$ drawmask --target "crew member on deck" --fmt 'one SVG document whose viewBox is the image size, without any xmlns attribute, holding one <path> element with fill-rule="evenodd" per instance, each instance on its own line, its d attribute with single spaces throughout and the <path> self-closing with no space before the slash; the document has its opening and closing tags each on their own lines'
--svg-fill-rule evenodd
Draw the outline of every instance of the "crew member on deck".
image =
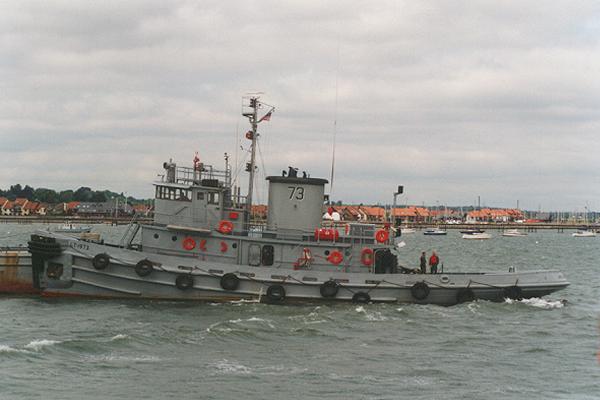
<svg viewBox="0 0 600 400">
<path fill-rule="evenodd" d="M 420 259 L 420 271 L 422 274 L 426 274 L 427 270 L 426 272 L 427 263 L 426 252 L 423 251 L 421 256 Z"/>
<path fill-rule="evenodd" d="M 431 274 L 436 274 L 437 272 L 437 267 L 439 263 L 439 258 L 436 254 L 434 250 L 429 260 L 429 264 L 431 268 Z"/>
</svg>

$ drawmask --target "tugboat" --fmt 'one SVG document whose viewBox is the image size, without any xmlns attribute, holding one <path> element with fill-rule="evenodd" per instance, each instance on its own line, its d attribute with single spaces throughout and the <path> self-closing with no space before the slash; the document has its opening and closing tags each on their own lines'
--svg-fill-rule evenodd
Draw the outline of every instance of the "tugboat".
<svg viewBox="0 0 600 400">
<path fill-rule="evenodd" d="M 119 245 L 99 244 L 52 232 L 41 231 L 31 236 L 29 243 L 33 267 L 33 284 L 46 296 L 78 296 L 102 298 L 164 299 L 214 301 L 244 300 L 277 303 L 305 301 L 390 302 L 451 305 L 476 299 L 501 301 L 505 298 L 540 297 L 570 285 L 559 270 L 493 273 L 415 274 L 398 264 L 399 248 L 395 243 L 390 224 L 379 225 L 359 223 L 321 225 L 327 180 L 312 177 L 291 167 L 278 176 L 268 176 L 269 194 L 266 226 L 256 226 L 250 221 L 258 125 L 273 109 L 259 119 L 258 111 L 267 106 L 257 96 L 244 99 L 243 115 L 249 119 L 251 127 L 246 136 L 251 142 L 251 159 L 246 168 L 250 175 L 248 195 L 244 197 L 232 185 L 232 174 L 227 159 L 223 171 L 202 163 L 195 157 L 193 167 L 181 167 L 170 161 L 163 164 L 165 174 L 156 185 L 154 222 L 145 225 L 131 224 Z M 133 243 L 139 230 L 141 234 L 140 243 Z"/>
</svg>

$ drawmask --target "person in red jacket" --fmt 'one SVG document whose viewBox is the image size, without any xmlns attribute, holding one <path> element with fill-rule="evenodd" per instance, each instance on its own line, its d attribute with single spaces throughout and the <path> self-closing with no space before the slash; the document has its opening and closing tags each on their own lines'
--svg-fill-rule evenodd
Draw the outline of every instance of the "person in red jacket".
<svg viewBox="0 0 600 400">
<path fill-rule="evenodd" d="M 431 273 L 434 274 L 438 273 L 437 272 L 437 267 L 439 263 L 439 258 L 435 252 L 434 250 L 429 260 L 429 264 L 431 269 Z"/>
</svg>

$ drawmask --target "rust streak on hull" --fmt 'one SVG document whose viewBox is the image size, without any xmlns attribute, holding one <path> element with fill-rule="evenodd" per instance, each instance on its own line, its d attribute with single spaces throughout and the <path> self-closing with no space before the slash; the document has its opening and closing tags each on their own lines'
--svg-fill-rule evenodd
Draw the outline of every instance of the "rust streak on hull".
<svg viewBox="0 0 600 400">
<path fill-rule="evenodd" d="M 19 264 L 21 260 L 18 252 L 14 251 L 7 251 L 0 254 L 0 294 L 34 294 L 40 292 L 33 287 L 31 276 L 31 267 Z"/>
</svg>

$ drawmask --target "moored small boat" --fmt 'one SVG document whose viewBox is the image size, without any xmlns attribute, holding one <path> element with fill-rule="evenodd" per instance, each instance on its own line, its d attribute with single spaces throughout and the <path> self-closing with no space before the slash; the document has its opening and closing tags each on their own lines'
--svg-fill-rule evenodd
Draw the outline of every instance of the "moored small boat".
<svg viewBox="0 0 600 400">
<path fill-rule="evenodd" d="M 55 232 L 64 233 L 88 233 L 91 231 L 92 227 L 87 225 L 82 225 L 76 224 L 69 222 L 68 222 L 55 229 Z"/>
<path fill-rule="evenodd" d="M 509 230 L 505 230 L 502 234 L 502 236 L 507 237 L 523 237 L 528 235 L 527 233 L 519 231 L 518 229 L 507 229 Z"/>
<path fill-rule="evenodd" d="M 596 232 L 592 230 L 580 230 L 572 234 L 573 237 L 596 237 Z"/>
<path fill-rule="evenodd" d="M 492 236 L 490 234 L 481 232 L 482 233 L 477 232 L 476 233 L 464 234 L 462 236 L 463 239 L 472 240 L 482 240 L 491 239 Z"/>
<path fill-rule="evenodd" d="M 439 228 L 429 228 L 425 230 L 424 230 L 423 234 L 425 235 L 432 236 L 438 236 L 447 235 L 447 231 Z"/>
<path fill-rule="evenodd" d="M 460 233 L 465 234 L 481 233 L 485 232 L 483 229 L 479 228 L 470 228 L 462 230 L 461 229 Z"/>
</svg>

